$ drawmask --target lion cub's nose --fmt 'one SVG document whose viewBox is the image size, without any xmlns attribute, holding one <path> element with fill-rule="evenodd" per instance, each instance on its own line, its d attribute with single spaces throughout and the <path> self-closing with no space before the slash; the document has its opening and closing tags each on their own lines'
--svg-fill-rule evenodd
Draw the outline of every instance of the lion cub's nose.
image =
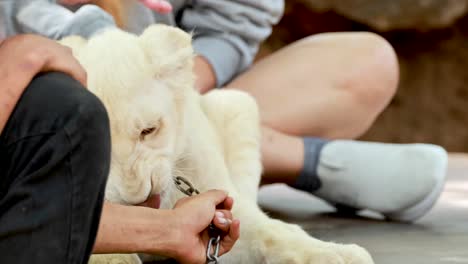
<svg viewBox="0 0 468 264">
<path fill-rule="evenodd" d="M 156 195 L 150 195 L 146 201 L 142 203 L 138 204 L 138 206 L 142 206 L 151 208 L 155 209 L 159 209 L 160 207 L 161 199 L 159 194 L 154 194 Z"/>
</svg>

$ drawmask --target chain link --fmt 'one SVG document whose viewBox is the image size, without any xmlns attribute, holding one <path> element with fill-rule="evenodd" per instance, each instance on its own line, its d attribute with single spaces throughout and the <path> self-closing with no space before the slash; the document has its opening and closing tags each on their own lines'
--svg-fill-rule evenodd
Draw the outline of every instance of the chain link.
<svg viewBox="0 0 468 264">
<path fill-rule="evenodd" d="M 221 237 L 219 234 L 219 230 L 211 223 L 209 227 L 210 240 L 209 241 L 207 247 L 206 255 L 207 259 L 207 263 L 211 263 L 216 264 L 218 263 Z M 174 178 L 174 182 L 178 190 L 190 197 L 191 196 L 201 194 L 186 178 L 178 176 Z"/>
<path fill-rule="evenodd" d="M 195 194 L 197 195 L 201 193 L 186 179 L 182 177 L 175 177 L 174 180 L 174 182 L 176 186 L 180 191 L 188 196 L 192 196 Z"/>
<path fill-rule="evenodd" d="M 218 259 L 220 244 L 220 237 L 219 235 L 216 237 L 211 237 L 208 243 L 207 252 L 206 256 L 207 256 L 208 263 L 218 263 Z"/>
</svg>

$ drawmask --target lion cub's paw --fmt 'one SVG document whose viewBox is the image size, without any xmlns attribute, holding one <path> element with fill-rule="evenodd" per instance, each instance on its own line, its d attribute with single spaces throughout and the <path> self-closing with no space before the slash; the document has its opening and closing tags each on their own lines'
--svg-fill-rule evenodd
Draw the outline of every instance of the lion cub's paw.
<svg viewBox="0 0 468 264">
<path fill-rule="evenodd" d="M 373 264 L 374 262 L 371 256 L 368 252 L 368 251 L 361 247 L 357 245 L 352 244 L 350 245 L 339 245 L 337 251 L 337 252 L 343 259 L 345 264 Z"/>
<path fill-rule="evenodd" d="M 331 250 L 319 250 L 299 251 L 288 249 L 284 249 L 284 252 L 278 256 L 280 258 L 276 258 L 271 262 L 276 263 L 281 264 L 279 263 L 302 264 L 346 264 L 346 263 L 341 256 Z"/>
</svg>

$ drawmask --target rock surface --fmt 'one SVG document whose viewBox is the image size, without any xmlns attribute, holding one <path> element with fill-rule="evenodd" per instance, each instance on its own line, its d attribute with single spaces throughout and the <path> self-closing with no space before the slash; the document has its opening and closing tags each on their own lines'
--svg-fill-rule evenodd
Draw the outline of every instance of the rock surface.
<svg viewBox="0 0 468 264">
<path fill-rule="evenodd" d="M 443 28 L 451 25 L 468 11 L 468 0 L 300 0 L 315 11 L 322 12 L 332 10 L 346 17 L 370 26 L 380 31 L 386 31 L 396 29 L 415 29 L 426 30 L 434 28 Z"/>
</svg>

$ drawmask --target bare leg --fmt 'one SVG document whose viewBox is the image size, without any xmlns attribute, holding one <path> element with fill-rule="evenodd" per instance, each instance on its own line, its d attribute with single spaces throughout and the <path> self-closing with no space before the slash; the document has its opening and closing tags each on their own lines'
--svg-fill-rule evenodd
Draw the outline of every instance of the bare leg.
<svg viewBox="0 0 468 264">
<path fill-rule="evenodd" d="M 261 147 L 263 170 L 262 183 L 266 184 L 278 182 L 289 184 L 293 184 L 303 168 L 304 160 L 304 148 L 302 138 L 297 136 L 288 135 L 263 125 L 262 130 L 262 138 Z"/>
<path fill-rule="evenodd" d="M 259 105 L 263 126 L 263 137 L 262 152 L 265 171 L 264 180 L 270 182 L 292 182 L 302 169 L 304 153 L 301 136 L 315 136 L 329 138 L 356 138 L 367 130 L 381 111 L 386 107 L 396 90 L 398 79 L 398 66 L 395 53 L 389 44 L 382 38 L 372 33 L 328 33 L 314 36 L 301 40 L 258 62 L 248 71 L 230 83 L 227 87 L 246 91 L 255 97 Z"/>
<path fill-rule="evenodd" d="M 299 41 L 262 60 L 228 86 L 246 91 L 255 97 L 258 103 L 263 126 L 262 156 L 264 169 L 263 182 L 284 182 L 314 194 L 333 204 L 343 204 L 357 208 L 366 208 L 382 213 L 390 219 L 401 221 L 414 221 L 429 211 L 437 199 L 443 186 L 447 156 L 441 147 L 426 144 L 408 145 L 396 145 L 340 140 L 327 143 L 314 138 L 303 142 L 303 137 L 310 136 L 332 139 L 355 139 L 368 129 L 395 93 L 398 81 L 398 65 L 395 53 L 389 44 L 382 38 L 370 33 L 331 33 L 310 37 Z M 387 182 L 386 188 L 382 188 L 382 182 Z"/>
</svg>

